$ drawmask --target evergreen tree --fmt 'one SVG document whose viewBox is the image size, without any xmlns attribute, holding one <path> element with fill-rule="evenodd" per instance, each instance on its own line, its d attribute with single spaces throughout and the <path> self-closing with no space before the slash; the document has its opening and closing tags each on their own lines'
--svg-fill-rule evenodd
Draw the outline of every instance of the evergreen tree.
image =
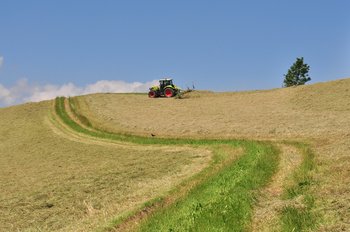
<svg viewBox="0 0 350 232">
<path fill-rule="evenodd" d="M 311 79 L 308 74 L 310 68 L 309 65 L 305 64 L 304 65 L 304 60 L 302 56 L 301 58 L 297 58 L 296 62 L 292 65 L 285 76 L 284 83 L 284 87 L 287 87 L 299 85 L 304 85 L 306 82 L 311 80 Z"/>
</svg>

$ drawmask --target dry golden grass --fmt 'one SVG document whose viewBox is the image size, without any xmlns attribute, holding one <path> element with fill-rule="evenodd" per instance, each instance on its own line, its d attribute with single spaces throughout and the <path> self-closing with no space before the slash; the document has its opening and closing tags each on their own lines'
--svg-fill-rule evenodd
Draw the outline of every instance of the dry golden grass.
<svg viewBox="0 0 350 232">
<path fill-rule="evenodd" d="M 313 191 L 317 198 L 316 211 L 323 216 L 319 231 L 339 231 L 350 230 L 350 136 L 350 78 L 335 81 L 311 85 L 263 91 L 257 91 L 230 93 L 192 92 L 184 99 L 150 99 L 145 95 L 99 94 L 84 96 L 79 99 L 85 114 L 92 122 L 94 126 L 110 131 L 132 133 L 148 136 L 152 133 L 160 137 L 194 137 L 237 138 L 308 141 L 316 153 L 317 171 L 313 174 L 318 184 Z"/>
<path fill-rule="evenodd" d="M 282 196 L 286 182 L 292 175 L 294 170 L 301 164 L 302 158 L 300 152 L 294 146 L 285 144 L 278 144 L 278 146 L 281 151 L 281 158 L 278 171 L 273 178 L 270 184 L 261 191 L 261 195 L 259 197 L 257 206 L 255 208 L 252 225 L 252 231 L 262 232 L 281 231 L 283 230 L 280 227 L 278 215 L 275 212 L 281 211 L 284 206 L 286 205 L 286 201 L 282 200 Z"/>
<path fill-rule="evenodd" d="M 51 118 L 52 101 L 0 109 L 0 231 L 26 230 L 31 231 L 41 230 L 72 231 L 88 231 L 109 221 L 116 215 L 120 215 L 165 192 L 182 180 L 203 168 L 209 161 L 209 153 L 195 150 L 187 147 L 171 150 L 166 146 L 141 146 L 95 139 L 76 134 Z M 350 79 L 275 90 L 231 93 L 191 92 L 183 99 L 150 99 L 145 95 L 115 94 L 97 94 L 78 97 L 81 112 L 90 119 L 94 126 L 108 131 L 121 132 L 160 137 L 237 138 L 308 141 L 316 153 L 317 169 L 313 174 L 318 183 L 312 191 L 317 200 L 315 210 L 323 217 L 319 231 L 350 231 Z M 280 193 L 281 184 L 286 176 L 280 171 L 270 186 L 267 187 Z M 267 206 L 275 204 L 273 194 L 266 201 Z M 285 167 L 289 169 L 296 164 L 286 162 Z"/>
<path fill-rule="evenodd" d="M 105 141 L 92 140 L 68 133 L 64 128 L 59 128 L 51 118 L 52 100 L 34 104 L 27 104 L 8 108 L 0 109 L 0 231 L 89 231 L 105 224 L 115 217 L 139 206 L 146 201 L 163 194 L 184 179 L 199 171 L 208 163 L 210 155 L 208 152 L 198 151 L 185 147 L 176 149 L 163 146 L 143 146 L 109 143 Z"/>
<path fill-rule="evenodd" d="M 350 95 L 350 81 L 346 79 L 332 82 L 300 87 L 262 91 L 227 93 L 213 93 L 207 92 L 203 93 L 193 92 L 188 99 L 150 99 L 142 95 L 104 94 L 99 94 L 83 96 L 89 107 L 88 118 L 92 119 L 96 126 L 109 130 L 131 132 L 148 136 L 151 133 L 162 136 L 201 137 L 236 137 L 259 138 L 322 138 L 334 135 L 342 134 L 346 131 L 350 131 L 349 117 L 350 105 L 349 101 Z"/>
</svg>

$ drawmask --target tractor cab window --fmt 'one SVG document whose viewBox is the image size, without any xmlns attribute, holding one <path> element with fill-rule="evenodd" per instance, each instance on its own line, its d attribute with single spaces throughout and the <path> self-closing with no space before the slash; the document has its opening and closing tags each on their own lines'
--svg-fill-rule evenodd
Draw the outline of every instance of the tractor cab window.
<svg viewBox="0 0 350 232">
<path fill-rule="evenodd" d="M 160 81 L 160 86 L 161 90 L 163 87 L 164 89 L 165 83 L 164 81 Z"/>
<path fill-rule="evenodd" d="M 169 85 L 173 85 L 172 80 L 163 80 L 161 81 L 160 82 L 160 86 L 161 88 Z"/>
<path fill-rule="evenodd" d="M 167 86 L 168 85 L 172 85 L 172 80 L 166 80 L 164 84 Z"/>
</svg>

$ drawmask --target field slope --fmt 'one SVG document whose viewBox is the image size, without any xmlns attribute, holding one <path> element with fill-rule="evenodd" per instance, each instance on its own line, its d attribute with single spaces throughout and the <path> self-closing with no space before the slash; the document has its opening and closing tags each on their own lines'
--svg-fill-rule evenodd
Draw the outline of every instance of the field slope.
<svg viewBox="0 0 350 232">
<path fill-rule="evenodd" d="M 23 105 L 0 109 L 0 231 L 59 231 L 130 230 L 153 231 L 186 230 L 201 231 L 205 228 L 242 231 L 307 231 L 311 230 L 328 231 L 350 231 L 349 211 L 350 161 L 350 79 L 336 81 L 292 88 L 231 93 L 192 92 L 183 99 L 150 99 L 145 95 L 121 94 L 96 94 Z"/>
<path fill-rule="evenodd" d="M 145 202 L 163 194 L 181 181 L 202 169 L 210 160 L 210 153 L 204 149 L 200 151 L 185 147 L 173 149 L 169 149 L 165 146 L 140 146 L 120 144 L 88 139 L 73 135 L 56 125 L 52 118 L 53 101 L 12 107 L 0 110 L 0 231 L 87 231 L 103 226 L 117 216 L 122 214 L 141 205 Z"/>
<path fill-rule="evenodd" d="M 199 92 L 191 93 L 188 99 L 148 99 L 141 95 L 134 96 L 115 94 L 95 94 L 81 97 L 81 105 L 86 116 L 92 119 L 91 123 L 96 127 L 109 131 L 130 133 L 148 136 L 152 133 L 160 137 L 166 137 L 170 135 L 174 137 L 213 138 L 242 138 L 262 140 L 299 141 L 308 143 L 315 154 L 316 167 L 312 172 L 315 185 L 311 191 L 315 196 L 316 211 L 320 220 L 319 231 L 339 231 L 350 230 L 350 196 L 349 192 L 350 180 L 350 153 L 350 79 L 342 79 L 334 81 L 303 86 L 272 90 L 225 93 Z"/>
</svg>

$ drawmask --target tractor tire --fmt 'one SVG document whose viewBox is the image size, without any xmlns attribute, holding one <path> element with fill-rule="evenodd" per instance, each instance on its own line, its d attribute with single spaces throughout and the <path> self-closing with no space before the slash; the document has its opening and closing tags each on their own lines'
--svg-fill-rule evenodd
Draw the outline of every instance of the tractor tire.
<svg viewBox="0 0 350 232">
<path fill-rule="evenodd" d="M 150 90 L 148 94 L 149 98 L 156 98 L 157 96 L 157 95 L 156 91 Z"/>
<path fill-rule="evenodd" d="M 164 91 L 164 96 L 168 98 L 172 97 L 176 94 L 174 94 L 174 90 L 170 88 L 166 88 Z"/>
</svg>

